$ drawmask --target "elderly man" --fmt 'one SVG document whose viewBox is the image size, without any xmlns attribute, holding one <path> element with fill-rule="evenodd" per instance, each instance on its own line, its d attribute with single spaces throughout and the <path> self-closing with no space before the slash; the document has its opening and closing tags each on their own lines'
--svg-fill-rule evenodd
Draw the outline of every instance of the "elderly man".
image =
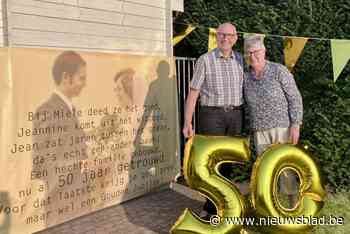
<svg viewBox="0 0 350 234">
<path fill-rule="evenodd" d="M 190 86 L 190 91 L 186 101 L 185 114 L 185 121 L 183 129 L 183 133 L 186 138 L 192 136 L 194 133 L 192 126 L 192 118 L 198 96 L 201 96 L 200 102 L 201 106 L 199 116 L 199 134 L 210 135 L 223 136 L 227 135 L 232 136 L 241 134 L 243 113 L 242 107 L 243 99 L 242 89 L 243 83 L 243 57 L 237 52 L 235 52 L 231 49 L 238 39 L 235 26 L 230 23 L 223 23 L 217 29 L 217 48 L 203 55 L 198 59 Z M 215 206 L 208 200 L 203 208 L 208 212 L 207 219 L 212 214 L 216 213 Z M 224 164 L 220 170 L 224 177 L 229 177 L 233 167 Z"/>
<path fill-rule="evenodd" d="M 297 144 L 299 139 L 300 129 L 302 122 L 303 112 L 302 99 L 292 75 L 285 66 L 265 60 L 265 56 L 266 50 L 261 36 L 257 35 L 253 35 L 245 39 L 245 55 L 248 59 L 249 66 L 249 71 L 245 73 L 244 88 L 244 94 L 248 109 L 250 122 L 250 127 L 253 133 L 254 140 L 256 151 L 259 156 L 272 144 L 277 143 L 290 143 Z M 287 174 L 288 179 L 282 177 L 285 183 L 291 186 L 293 179 L 290 173 Z M 293 191 L 285 191 L 289 196 L 291 203 Z"/>
</svg>

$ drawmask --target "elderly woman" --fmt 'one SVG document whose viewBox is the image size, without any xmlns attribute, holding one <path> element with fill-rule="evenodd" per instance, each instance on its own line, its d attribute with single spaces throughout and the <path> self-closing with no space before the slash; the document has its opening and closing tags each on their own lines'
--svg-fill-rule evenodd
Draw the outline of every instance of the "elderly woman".
<svg viewBox="0 0 350 234">
<path fill-rule="evenodd" d="M 271 62 L 265 59 L 266 50 L 261 37 L 257 35 L 246 38 L 245 43 L 245 53 L 248 58 L 248 62 L 250 66 L 249 71 L 245 74 L 244 89 L 245 98 L 248 108 L 249 115 L 251 123 L 250 127 L 253 132 L 257 154 L 259 155 L 272 144 L 277 143 L 285 143 L 290 142 L 294 144 L 298 143 L 303 112 L 302 99 L 292 75 L 285 66 L 280 64 Z"/>
<path fill-rule="evenodd" d="M 300 126 L 302 123 L 303 112 L 302 99 L 292 75 L 285 66 L 266 60 L 265 56 L 266 50 L 261 36 L 256 35 L 245 38 L 245 56 L 247 57 L 249 66 L 248 72 L 245 73 L 244 86 L 244 94 L 248 109 L 250 123 L 250 127 L 253 133 L 254 142 L 256 151 L 259 156 L 272 144 L 277 143 L 290 143 L 297 144 L 299 139 L 300 131 Z M 293 182 L 290 175 L 284 183 L 289 185 Z M 292 191 L 286 191 L 290 196 Z"/>
</svg>

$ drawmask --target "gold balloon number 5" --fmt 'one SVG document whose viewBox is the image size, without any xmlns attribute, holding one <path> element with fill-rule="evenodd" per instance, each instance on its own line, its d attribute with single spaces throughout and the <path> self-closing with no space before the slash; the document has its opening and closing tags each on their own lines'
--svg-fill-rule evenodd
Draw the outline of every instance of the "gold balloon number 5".
<svg viewBox="0 0 350 234">
<path fill-rule="evenodd" d="M 302 150 L 292 145 L 286 144 L 282 145 L 274 145 L 264 152 L 254 164 L 251 180 L 251 206 L 255 215 L 257 220 L 270 217 L 278 218 L 279 222 L 274 226 L 263 226 L 263 223 L 254 223 L 255 227 L 262 224 L 259 230 L 269 233 L 306 233 L 313 227 L 305 222 L 296 221 L 295 223 L 287 222 L 289 217 L 316 217 L 323 205 L 323 200 L 325 196 L 325 191 L 320 178 L 319 169 L 309 155 Z M 237 137 L 220 137 L 196 135 L 187 141 L 185 149 L 184 168 L 185 178 L 189 186 L 202 194 L 211 200 L 217 208 L 219 219 L 211 220 L 211 223 L 203 220 L 187 208 L 169 231 L 173 234 L 210 234 L 242 233 L 245 223 L 230 223 L 224 220 L 234 220 L 231 218 L 242 218 L 247 216 L 249 206 L 245 201 L 236 186 L 220 174 L 218 168 L 223 163 L 244 163 L 250 160 L 249 144 L 247 138 Z M 280 203 L 277 195 L 277 182 L 279 176 L 284 169 L 291 169 L 296 172 L 300 180 L 299 193 L 299 201 L 293 209 L 284 208 Z"/>
</svg>

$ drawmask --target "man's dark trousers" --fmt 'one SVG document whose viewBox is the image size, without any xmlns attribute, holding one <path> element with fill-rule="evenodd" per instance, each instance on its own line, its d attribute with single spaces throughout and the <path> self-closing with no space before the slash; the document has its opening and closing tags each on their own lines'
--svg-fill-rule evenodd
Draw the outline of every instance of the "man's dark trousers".
<svg viewBox="0 0 350 234">
<path fill-rule="evenodd" d="M 201 106 L 199 114 L 199 134 L 205 135 L 220 136 L 240 136 L 242 132 L 243 116 L 243 110 L 242 106 L 237 107 L 231 106 L 217 107 Z M 232 164 L 222 164 L 219 171 L 224 177 L 231 180 L 232 174 Z M 210 214 L 216 214 L 216 208 L 214 204 L 208 199 L 204 205 L 203 210 L 207 211 Z"/>
</svg>

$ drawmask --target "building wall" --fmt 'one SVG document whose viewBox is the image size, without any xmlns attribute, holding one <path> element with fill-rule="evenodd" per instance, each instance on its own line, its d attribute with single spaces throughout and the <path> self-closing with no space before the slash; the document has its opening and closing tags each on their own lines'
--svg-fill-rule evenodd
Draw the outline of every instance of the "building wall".
<svg viewBox="0 0 350 234">
<path fill-rule="evenodd" d="M 3 47 L 4 45 L 4 38 L 6 33 L 4 31 L 4 21 L 3 17 L 5 14 L 3 13 L 4 9 L 3 5 L 6 5 L 6 2 L 3 0 L 0 1 L 1 2 L 0 7 L 0 47 Z"/>
<path fill-rule="evenodd" d="M 3 1 L 2 7 L 7 4 L 6 10 L 1 11 L 7 15 L 8 34 L 3 32 L 4 46 L 23 47 L 38 47 L 65 48 L 81 50 L 106 51 L 120 51 L 129 53 L 144 54 L 151 54 L 172 55 L 172 47 L 171 43 L 172 33 L 172 5 L 170 0 L 9 0 Z"/>
</svg>

